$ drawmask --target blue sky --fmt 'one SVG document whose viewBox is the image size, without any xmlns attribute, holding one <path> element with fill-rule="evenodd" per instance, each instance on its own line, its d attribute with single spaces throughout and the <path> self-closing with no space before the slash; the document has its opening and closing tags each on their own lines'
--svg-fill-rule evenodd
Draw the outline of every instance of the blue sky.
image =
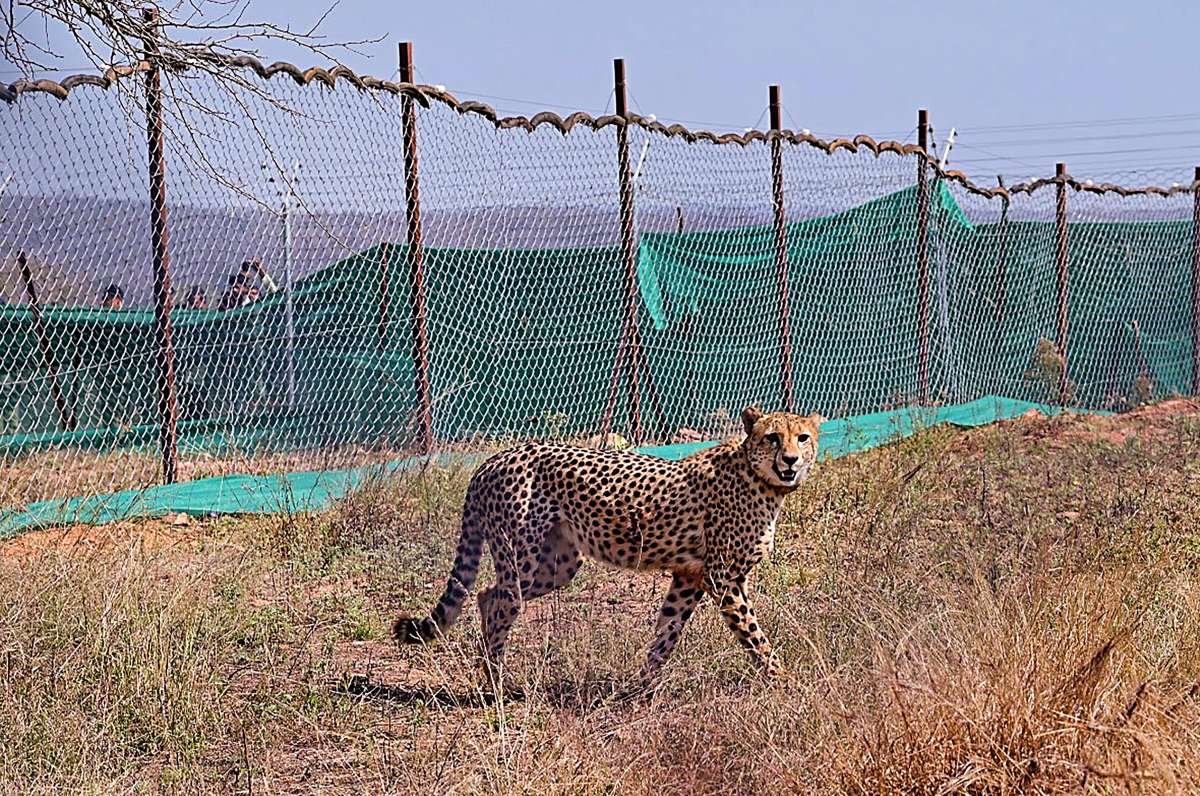
<svg viewBox="0 0 1200 796">
<path fill-rule="evenodd" d="M 1191 167 L 1200 161 L 1200 108 L 1194 107 L 1200 4 L 1182 1 L 1135 4 L 1105 0 L 978 2 L 741 3 L 713 0 L 688 2 L 524 2 L 384 3 L 377 0 L 341 0 L 321 29 L 330 39 L 385 38 L 343 58 L 355 70 L 385 77 L 395 73 L 397 41 L 412 39 L 420 78 L 513 113 L 580 108 L 595 112 L 611 106 L 612 57 L 627 59 L 633 109 L 693 127 L 728 130 L 765 125 L 766 85 L 782 83 L 786 126 L 828 135 L 863 132 L 902 139 L 912 134 L 918 106 L 929 107 L 939 141 L 953 125 L 961 137 L 950 162 L 976 176 L 1048 174 L 1061 158 L 1075 175 L 1139 182 L 1190 179 Z M 307 27 L 329 6 L 324 0 L 253 0 L 248 16 Z M 308 63 L 311 56 L 268 45 L 262 55 Z M 85 63 L 66 54 L 65 68 Z"/>
</svg>

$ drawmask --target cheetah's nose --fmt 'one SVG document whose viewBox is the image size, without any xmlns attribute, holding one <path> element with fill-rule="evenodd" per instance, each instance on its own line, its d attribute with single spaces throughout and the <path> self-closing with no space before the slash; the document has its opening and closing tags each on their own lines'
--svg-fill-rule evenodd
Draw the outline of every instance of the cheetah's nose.
<svg viewBox="0 0 1200 796">
<path fill-rule="evenodd" d="M 781 457 L 784 464 L 789 467 L 794 465 L 798 462 L 799 456 L 791 456 L 785 455 Z"/>
</svg>

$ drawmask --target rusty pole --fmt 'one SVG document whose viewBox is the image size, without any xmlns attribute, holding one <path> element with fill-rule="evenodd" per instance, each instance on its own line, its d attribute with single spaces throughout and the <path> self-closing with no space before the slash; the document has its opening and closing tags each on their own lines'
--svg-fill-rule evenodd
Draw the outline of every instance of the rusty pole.
<svg viewBox="0 0 1200 796">
<path fill-rule="evenodd" d="M 617 352 L 603 424 L 602 443 L 606 444 L 612 424 L 622 360 L 627 363 L 629 387 L 629 417 L 632 442 L 636 445 L 641 439 L 640 376 L 640 348 L 637 315 L 637 255 L 634 216 L 633 182 L 629 157 L 628 128 L 629 124 L 624 59 L 614 59 L 614 89 L 616 101 L 616 114 L 624 121 L 616 126 L 622 255 L 624 266 L 624 318 L 622 324 L 621 341 Z"/>
<path fill-rule="evenodd" d="M 1194 395 L 1200 395 L 1200 166 L 1196 166 L 1194 174 L 1193 192 L 1194 196 L 1193 225 L 1192 293 L 1192 390 Z"/>
<path fill-rule="evenodd" d="M 144 43 L 147 68 L 145 80 L 146 90 L 146 108 L 154 295 L 155 306 L 156 356 L 158 375 L 159 411 L 161 420 L 160 443 L 164 483 L 175 483 L 177 476 L 177 406 L 171 311 L 173 302 L 170 269 L 162 109 L 162 93 L 157 41 L 158 23 L 158 9 L 143 9 L 143 20 L 146 24 Z"/>
<path fill-rule="evenodd" d="M 1057 346 L 1061 364 L 1059 391 L 1061 404 L 1065 406 L 1068 401 L 1068 241 L 1067 214 L 1067 173 L 1065 163 L 1056 163 L 1056 218 L 1057 238 L 1056 253 L 1057 275 Z"/>
<path fill-rule="evenodd" d="M 21 251 L 18 255 L 18 264 L 25 287 L 32 314 L 34 330 L 48 375 L 50 392 L 59 414 L 61 430 L 73 432 L 76 428 L 76 420 L 73 412 L 65 400 L 61 390 L 53 349 L 45 329 L 44 321 L 32 274 L 25 252 Z"/>
<path fill-rule="evenodd" d="M 618 169 L 621 211 L 622 246 L 625 269 L 625 287 L 627 364 L 629 376 L 629 417 L 633 445 L 641 442 L 641 400 L 639 379 L 641 360 L 640 337 L 637 314 L 637 248 L 634 223 L 634 191 L 629 152 L 629 122 L 624 59 L 614 59 L 614 83 L 617 114 L 627 122 L 617 126 L 618 158 Z"/>
<path fill-rule="evenodd" d="M 405 151 L 404 156 L 407 208 L 407 238 L 409 254 L 414 366 L 414 378 L 418 402 L 419 444 L 422 452 L 429 453 L 433 446 L 432 410 L 426 292 L 419 191 L 418 152 L 416 107 L 414 99 L 406 94 L 401 94 L 402 117 Z M 400 82 L 410 84 L 414 82 L 413 75 L 412 42 L 402 42 L 399 46 Z"/>
<path fill-rule="evenodd" d="M 928 113 L 927 109 L 918 109 L 918 142 L 921 152 L 918 156 L 917 179 L 917 221 L 918 311 L 917 324 L 918 350 L 918 400 L 921 405 L 927 405 L 930 401 L 929 356 L 929 331 L 928 327 L 929 301 L 928 221 L 929 215 L 928 156 L 928 136 L 929 130 Z"/>
<path fill-rule="evenodd" d="M 774 238 L 777 294 L 779 302 L 779 322 L 782 410 L 789 412 L 794 411 L 794 396 L 792 346 L 790 320 L 790 294 L 788 264 L 788 251 L 785 213 L 782 149 L 780 85 L 770 85 L 769 93 L 770 124 L 771 128 L 770 149 L 772 173 L 772 199 L 774 214 Z"/>
</svg>

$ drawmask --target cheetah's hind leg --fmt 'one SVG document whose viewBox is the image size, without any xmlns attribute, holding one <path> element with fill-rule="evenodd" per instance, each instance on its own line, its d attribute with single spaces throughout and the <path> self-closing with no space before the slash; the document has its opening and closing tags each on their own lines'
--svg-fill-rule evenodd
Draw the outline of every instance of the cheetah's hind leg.
<svg viewBox="0 0 1200 796">
<path fill-rule="evenodd" d="M 507 638 L 513 624 L 526 603 L 568 584 L 580 568 L 582 553 L 566 535 L 560 521 L 541 521 L 536 524 L 545 529 L 539 545 L 528 545 L 525 555 L 519 555 L 512 547 L 499 542 L 493 544 L 493 556 L 496 562 L 497 584 L 479 593 L 478 602 L 481 623 L 483 675 L 493 688 L 501 684 Z M 526 538 L 538 538 L 538 527 L 528 529 Z"/>
</svg>

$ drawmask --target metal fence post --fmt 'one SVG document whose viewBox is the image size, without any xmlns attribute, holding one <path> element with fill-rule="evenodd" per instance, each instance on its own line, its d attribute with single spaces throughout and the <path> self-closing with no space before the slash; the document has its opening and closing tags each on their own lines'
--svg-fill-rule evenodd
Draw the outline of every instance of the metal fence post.
<svg viewBox="0 0 1200 796">
<path fill-rule="evenodd" d="M 1056 217 L 1057 239 L 1056 251 L 1057 279 L 1057 347 L 1061 362 L 1060 382 L 1059 387 L 1060 403 L 1065 406 L 1068 402 L 1068 239 L 1067 216 L 1067 173 L 1065 163 L 1056 163 Z"/>
<path fill-rule="evenodd" d="M 61 429 L 65 431 L 74 431 L 77 425 L 74 413 L 64 397 L 60 385 L 53 349 L 46 331 L 34 280 L 25 252 L 21 250 L 18 254 L 18 264 L 27 295 L 33 319 L 34 330 L 47 371 L 51 395 L 58 411 Z"/>
<path fill-rule="evenodd" d="M 407 238 L 410 268 L 410 282 L 413 338 L 414 376 L 418 403 L 419 443 L 422 452 L 429 453 L 433 446 L 433 434 L 426 291 L 420 207 L 416 105 L 412 97 L 402 93 L 401 97 L 407 212 Z M 402 42 L 399 46 L 400 82 L 413 84 L 412 42 Z"/>
<path fill-rule="evenodd" d="M 1200 395 L 1200 166 L 1196 166 L 1194 174 L 1193 191 L 1194 198 L 1193 221 L 1192 290 L 1192 395 Z"/>
<path fill-rule="evenodd" d="M 628 127 L 629 129 L 624 59 L 614 59 L 614 89 L 616 101 L 616 114 L 624 120 L 616 127 L 622 256 L 624 267 L 624 312 L 620 344 L 617 352 L 602 429 L 602 444 L 606 444 L 611 429 L 622 361 L 627 362 L 629 387 L 629 409 L 630 431 L 635 445 L 641 440 L 641 417 L 639 376 L 641 358 L 637 312 L 637 248 L 634 221 L 633 181 L 629 156 Z"/>
<path fill-rule="evenodd" d="M 929 357 L 929 331 L 928 326 L 929 294 L 928 223 L 929 218 L 928 153 L 928 134 L 929 130 L 928 113 L 927 109 L 918 109 L 918 144 L 921 150 L 918 157 L 916 195 L 917 199 L 917 253 L 918 281 L 917 312 L 918 362 L 918 403 L 926 406 L 930 401 Z"/>
<path fill-rule="evenodd" d="M 770 148 L 772 172 L 772 200 L 774 212 L 774 237 L 777 295 L 779 299 L 779 328 L 780 342 L 782 410 L 790 412 L 794 410 L 794 394 L 792 348 L 790 321 L 790 295 L 787 233 L 786 229 L 782 151 L 780 85 L 770 85 L 769 92 L 770 122 L 771 128 Z"/>
<path fill-rule="evenodd" d="M 144 44 L 147 67 L 145 75 L 151 234 L 153 269 L 158 400 L 161 423 L 160 438 L 164 483 L 174 483 L 177 478 L 177 408 L 171 311 L 173 302 L 169 257 L 161 79 L 157 45 L 158 9 L 143 9 L 143 20 L 146 26 Z"/>
</svg>

